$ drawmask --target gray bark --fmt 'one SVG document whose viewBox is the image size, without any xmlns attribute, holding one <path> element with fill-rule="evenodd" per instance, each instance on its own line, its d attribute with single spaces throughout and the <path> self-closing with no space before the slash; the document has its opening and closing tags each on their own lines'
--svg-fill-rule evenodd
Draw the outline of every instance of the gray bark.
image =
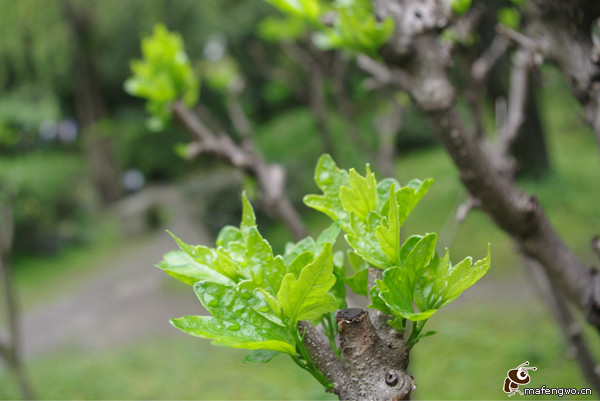
<svg viewBox="0 0 600 401">
<path fill-rule="evenodd" d="M 341 362 L 330 349 L 326 339 L 315 329 L 306 322 L 301 323 L 303 328 L 310 328 L 306 333 L 304 341 L 314 363 L 334 385 L 332 390 L 342 400 L 397 400 L 408 399 L 415 385 L 412 376 L 407 373 L 409 358 L 409 350 L 404 343 L 402 336 L 386 324 L 377 329 L 371 322 L 370 311 L 354 308 L 339 310 L 336 316 L 338 327 L 340 345 L 342 352 Z"/>
</svg>

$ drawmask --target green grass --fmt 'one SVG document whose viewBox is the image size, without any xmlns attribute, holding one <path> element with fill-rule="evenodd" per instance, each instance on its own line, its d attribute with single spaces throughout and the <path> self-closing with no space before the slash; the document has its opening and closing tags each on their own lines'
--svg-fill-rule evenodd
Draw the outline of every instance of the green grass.
<svg viewBox="0 0 600 401">
<path fill-rule="evenodd" d="M 434 316 L 428 324 L 428 329 L 438 330 L 438 334 L 423 340 L 415 346 L 410 367 L 414 375 L 418 388 L 413 392 L 414 399 L 449 399 L 453 400 L 474 399 L 508 399 L 503 390 L 503 384 L 508 371 L 527 361 L 538 370 L 530 373 L 531 382 L 526 387 L 536 388 L 540 386 L 577 388 L 590 387 L 581 376 L 578 366 L 572 359 L 568 359 L 561 333 L 548 314 L 547 307 L 526 297 L 516 296 L 513 300 L 496 298 L 496 302 L 471 303 L 458 308 L 451 308 Z M 519 399 L 561 399 L 557 396 L 518 396 Z M 598 394 L 590 396 L 575 396 L 568 399 L 598 399 Z"/>
<path fill-rule="evenodd" d="M 63 349 L 32 361 L 28 367 L 38 399 L 216 399 L 252 400 L 257 399 L 308 399 L 315 400 L 336 399 L 331 394 L 327 394 L 309 374 L 301 370 L 286 356 L 279 356 L 268 364 L 244 364 L 243 359 L 246 351 L 212 346 L 206 341 L 183 336 L 160 338 L 108 350 L 86 351 L 79 349 Z M 0 399 L 19 398 L 18 392 L 8 377 L 0 372 Z"/>
</svg>

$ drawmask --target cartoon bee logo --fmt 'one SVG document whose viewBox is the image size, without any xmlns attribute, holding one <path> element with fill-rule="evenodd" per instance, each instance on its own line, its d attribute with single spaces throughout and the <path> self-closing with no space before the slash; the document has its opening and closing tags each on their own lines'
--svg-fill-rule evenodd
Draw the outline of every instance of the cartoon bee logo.
<svg viewBox="0 0 600 401">
<path fill-rule="evenodd" d="M 523 396 L 523 393 L 519 389 L 519 385 L 523 385 L 529 383 L 530 379 L 529 374 L 527 370 L 537 370 L 537 367 L 528 367 L 529 363 L 527 360 L 526 362 L 520 365 L 515 369 L 509 370 L 506 377 L 503 390 L 510 397 L 518 393 Z"/>
</svg>

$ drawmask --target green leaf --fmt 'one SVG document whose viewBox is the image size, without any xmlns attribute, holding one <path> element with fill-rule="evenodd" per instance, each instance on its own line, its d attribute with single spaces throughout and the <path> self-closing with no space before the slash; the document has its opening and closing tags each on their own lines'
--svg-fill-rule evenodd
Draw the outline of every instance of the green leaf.
<svg viewBox="0 0 600 401">
<path fill-rule="evenodd" d="M 143 60 L 135 60 L 131 62 L 131 68 L 133 75 L 125 81 L 124 88 L 129 94 L 147 99 L 146 109 L 153 115 L 148 124 L 156 129 L 162 129 L 170 119 L 171 113 L 169 104 L 179 98 L 189 107 L 193 107 L 198 100 L 199 82 L 193 71 L 187 55 L 185 52 L 182 37 L 177 33 L 169 32 L 163 24 L 156 24 L 151 36 L 144 37 L 141 44 Z"/>
<path fill-rule="evenodd" d="M 387 315 L 392 315 L 392 312 L 388 306 L 383 300 L 380 296 L 381 292 L 379 286 L 373 286 L 369 291 L 369 296 L 371 303 L 367 308 L 378 310 L 382 312 Z"/>
<path fill-rule="evenodd" d="M 433 179 L 427 179 L 423 181 L 416 179 L 409 182 L 406 186 L 399 189 L 395 194 L 399 210 L 399 227 L 403 224 L 409 214 L 428 191 L 433 183 Z"/>
<path fill-rule="evenodd" d="M 427 319 L 436 311 L 428 309 L 415 312 L 413 307 L 415 287 L 417 281 L 425 269 L 429 264 L 435 252 L 436 234 L 433 233 L 421 238 L 415 244 L 415 236 L 409 239 L 403 248 L 407 254 L 402 267 L 395 267 L 387 269 L 383 272 L 382 279 L 377 281 L 379 289 L 379 298 L 387 305 L 394 316 L 398 316 L 415 321 Z M 410 248 L 410 253 L 406 250 Z"/>
<path fill-rule="evenodd" d="M 370 212 L 365 222 L 361 222 L 356 215 L 352 214 L 350 219 L 351 225 L 345 228 L 346 232 L 346 240 L 351 245 L 355 252 L 372 265 L 379 268 L 384 269 L 391 266 L 386 256 L 381 249 L 376 233 L 376 229 L 381 223 L 381 216 L 376 212 Z"/>
<path fill-rule="evenodd" d="M 163 260 L 157 266 L 171 276 L 187 284 L 192 285 L 199 281 L 204 280 L 218 282 L 224 284 L 234 284 L 231 280 L 204 265 L 198 263 L 192 259 L 189 255 L 182 251 L 172 251 L 167 253 L 163 256 Z"/>
<path fill-rule="evenodd" d="M 521 16 L 520 12 L 516 9 L 511 7 L 504 7 L 498 10 L 497 16 L 499 23 L 506 27 L 514 30 L 518 30 L 520 25 L 521 20 Z"/>
<path fill-rule="evenodd" d="M 243 207 L 242 218 L 240 226 L 241 233 L 246 236 L 248 232 L 252 227 L 256 227 L 256 219 L 254 211 L 252 206 L 247 196 L 245 190 L 242 194 L 242 203 Z"/>
<path fill-rule="evenodd" d="M 465 14 L 471 7 L 472 0 L 451 0 L 451 6 L 453 11 L 456 15 L 461 16 Z"/>
<path fill-rule="evenodd" d="M 364 268 L 366 269 L 360 270 L 353 275 L 345 279 L 345 281 L 348 286 L 355 293 L 359 295 L 367 296 L 368 292 L 368 269 Z"/>
<path fill-rule="evenodd" d="M 395 185 L 392 185 L 389 190 L 390 191 L 389 196 L 388 215 L 386 219 L 376 228 L 375 232 L 381 249 L 386 256 L 389 264 L 398 266 L 401 264 L 400 257 L 400 221 L 398 204 L 397 199 L 394 195 Z"/>
<path fill-rule="evenodd" d="M 375 210 L 377 202 L 377 183 L 374 174 L 370 170 L 369 164 L 366 165 L 366 177 L 360 176 L 354 169 L 350 169 L 349 174 L 349 180 L 350 186 L 342 186 L 340 189 L 340 200 L 345 210 L 349 213 L 354 213 L 360 221 L 365 222 L 370 211 Z"/>
<path fill-rule="evenodd" d="M 438 257 L 434 258 L 417 283 L 415 294 L 415 302 L 419 308 L 430 308 L 438 309 L 452 302 L 465 290 L 474 284 L 485 275 L 489 268 L 491 263 L 490 251 L 488 246 L 488 253 L 486 258 L 478 261 L 472 265 L 472 259 L 469 257 L 454 266 L 449 262 L 449 253 L 447 250 L 443 260 Z"/>
<path fill-rule="evenodd" d="M 324 154 L 319 160 L 315 172 L 314 178 L 319 188 L 323 191 L 323 195 L 308 195 L 304 197 L 304 203 L 308 206 L 324 213 L 329 216 L 332 220 L 341 222 L 342 226 L 349 221 L 349 215 L 344 209 L 340 197 L 340 187 L 349 185 L 349 177 L 347 171 L 339 169 L 329 154 Z"/>
<path fill-rule="evenodd" d="M 243 277 L 227 254 L 201 245 L 193 246 L 185 243 L 172 233 L 169 230 L 168 232 L 184 252 L 190 256 L 194 261 L 228 278 L 234 282 L 238 282 Z"/>
<path fill-rule="evenodd" d="M 325 313 L 335 310 L 338 307 L 336 299 L 333 295 L 328 293 L 335 283 L 336 279 L 333 273 L 333 266 L 331 244 L 327 243 L 324 247 L 322 253 L 318 256 L 314 262 L 304 267 L 297 279 L 293 273 L 289 273 L 284 276 L 281 286 L 277 296 L 279 302 L 290 326 L 295 326 L 295 323 L 300 320 L 307 320 L 312 321 L 317 320 Z"/>
<path fill-rule="evenodd" d="M 216 344 L 237 348 L 256 349 L 263 349 L 289 353 L 295 356 L 295 344 L 288 329 L 260 292 L 247 290 L 208 281 L 201 281 L 195 284 L 194 289 L 201 302 L 214 317 L 190 316 L 172 320 L 174 326 L 190 334 L 215 340 Z"/>
<path fill-rule="evenodd" d="M 191 335 L 214 340 L 212 344 L 237 348 L 242 348 L 251 350 L 258 349 L 264 349 L 286 353 L 291 355 L 295 355 L 295 346 L 285 341 L 273 338 L 266 334 L 263 334 L 260 328 L 247 325 L 239 325 L 239 327 L 232 324 L 228 326 L 221 321 L 213 317 L 205 316 L 185 316 L 178 319 L 171 319 L 170 321 L 173 326 Z M 235 326 L 235 330 L 229 329 Z"/>
<path fill-rule="evenodd" d="M 216 240 L 216 245 L 219 247 L 229 248 L 230 244 L 235 242 L 242 243 L 244 239 L 240 230 L 236 227 L 228 225 L 222 228 L 219 233 Z"/>
<path fill-rule="evenodd" d="M 261 236 L 256 227 L 252 227 L 248 229 L 246 243 L 246 264 L 245 268 L 247 272 L 246 277 L 250 277 L 256 285 L 264 288 L 275 296 L 280 287 L 283 277 L 287 270 L 284 260 L 281 256 L 274 257 L 271 247 L 267 241 Z"/>
<path fill-rule="evenodd" d="M 256 349 L 258 350 L 253 350 L 248 353 L 244 359 L 244 363 L 266 363 L 271 361 L 275 357 L 281 354 L 280 352 L 270 350 Z"/>
</svg>

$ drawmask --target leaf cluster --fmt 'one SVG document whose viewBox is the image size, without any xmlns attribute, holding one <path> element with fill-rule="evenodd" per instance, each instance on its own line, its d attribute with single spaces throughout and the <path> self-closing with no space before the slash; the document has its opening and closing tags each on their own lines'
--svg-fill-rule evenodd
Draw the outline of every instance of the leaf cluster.
<svg viewBox="0 0 600 401">
<path fill-rule="evenodd" d="M 244 193 L 242 221 L 239 227 L 227 226 L 220 231 L 214 248 L 199 245 L 195 246 L 187 244 L 172 234 L 182 251 L 169 252 L 158 266 L 168 274 L 183 282 L 194 286 L 194 290 L 203 305 L 213 316 L 185 316 L 171 321 L 174 326 L 192 335 L 214 340 L 215 344 L 262 351 L 250 354 L 248 361 L 263 361 L 275 355 L 263 350 L 286 353 L 296 357 L 302 347 L 297 322 L 301 320 L 316 321 L 339 307 L 341 301 L 331 292 L 337 280 L 334 273 L 332 245 L 339 233 L 339 226 L 333 225 L 316 240 L 309 237 L 295 244 L 289 244 L 284 255 L 274 255 L 270 246 L 257 229 L 255 215 L 248 199 Z"/>
<path fill-rule="evenodd" d="M 342 49 L 365 54 L 376 57 L 378 48 L 385 44 L 393 32 L 394 26 L 393 20 L 389 18 L 378 22 L 373 13 L 372 6 L 369 0 L 265 0 L 283 13 L 286 17 L 285 21 L 302 21 L 319 32 L 314 36 L 315 44 L 326 49 Z M 288 38 L 305 32 L 305 27 L 298 22 L 291 25 L 297 28 L 293 31 L 286 29 Z M 264 33 L 283 39 L 282 36 L 272 34 L 274 23 L 271 19 L 263 28 Z M 327 24 L 322 21 L 329 15 L 336 15 L 332 24 Z"/>
<path fill-rule="evenodd" d="M 395 179 L 388 178 L 378 182 L 367 164 L 365 177 L 353 170 L 348 171 L 339 169 L 331 157 L 325 154 L 319 161 L 315 173 L 315 181 L 323 193 L 319 195 L 307 195 L 304 200 L 307 205 L 326 214 L 341 225 L 348 243 L 353 249 L 354 253 L 370 266 L 383 270 L 382 277 L 368 291 L 371 302 L 370 307 L 391 316 L 390 325 L 401 331 L 405 329 L 407 319 L 415 322 L 409 341 L 410 346 L 418 340 L 425 321 L 440 308 L 456 299 L 464 290 L 472 285 L 486 273 L 490 265 L 490 255 L 472 265 L 472 258 L 467 258 L 455 265 L 451 265 L 448 249 L 442 259 L 435 250 L 437 235 L 433 233 L 422 236 L 411 236 L 401 246 L 400 241 L 400 228 L 410 213 L 428 190 L 433 181 L 429 179 L 424 181 L 414 180 L 402 187 Z M 355 292 L 363 294 L 367 291 L 368 272 L 365 267 L 345 281 Z"/>
<path fill-rule="evenodd" d="M 148 122 L 149 128 L 155 130 L 162 130 L 171 117 L 170 103 L 178 99 L 182 100 L 189 107 L 194 106 L 198 99 L 199 87 L 199 81 L 194 72 L 184 48 L 183 40 L 178 33 L 168 31 L 164 25 L 156 24 L 151 35 L 143 38 L 141 47 L 143 59 L 131 61 L 131 68 L 133 75 L 125 81 L 124 87 L 129 94 L 143 98 L 147 100 L 146 107 L 151 116 Z"/>
</svg>

